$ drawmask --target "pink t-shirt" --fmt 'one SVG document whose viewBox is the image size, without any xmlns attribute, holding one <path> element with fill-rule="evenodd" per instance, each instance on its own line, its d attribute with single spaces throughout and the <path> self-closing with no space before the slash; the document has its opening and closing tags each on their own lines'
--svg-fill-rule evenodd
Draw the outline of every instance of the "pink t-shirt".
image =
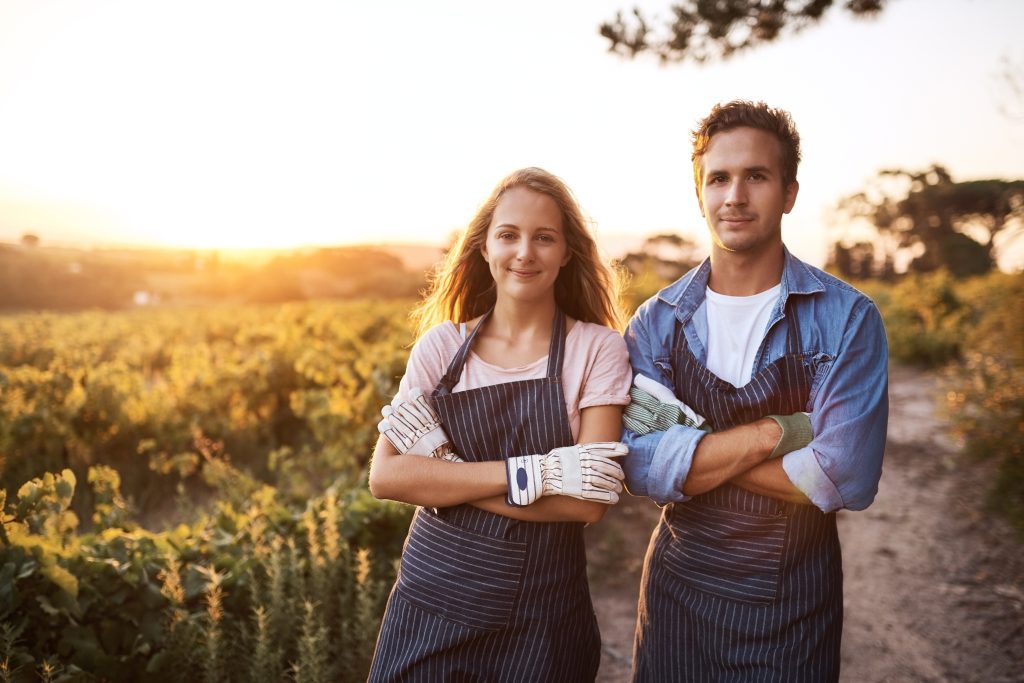
<svg viewBox="0 0 1024 683">
<path fill-rule="evenodd" d="M 620 334 L 605 326 L 577 321 L 567 333 L 561 380 L 573 439 L 578 439 L 580 424 L 580 410 L 591 406 L 628 404 L 632 375 L 625 343 Z M 428 396 L 437 385 L 464 340 L 459 326 L 449 321 L 431 328 L 420 338 L 411 351 L 406 370 L 393 403 L 406 399 L 410 390 L 419 386 Z M 527 365 L 514 368 L 503 368 L 486 362 L 471 349 L 454 392 L 514 381 L 544 378 L 547 368 L 547 355 Z"/>
</svg>

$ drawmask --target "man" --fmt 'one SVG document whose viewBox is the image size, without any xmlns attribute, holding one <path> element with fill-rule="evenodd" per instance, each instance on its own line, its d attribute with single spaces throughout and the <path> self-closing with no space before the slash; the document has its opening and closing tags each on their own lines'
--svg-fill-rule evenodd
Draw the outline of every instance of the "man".
<svg viewBox="0 0 1024 683">
<path fill-rule="evenodd" d="M 636 379 L 653 380 L 706 420 L 712 433 L 679 423 L 655 432 L 628 422 L 624 440 L 631 450 L 623 465 L 629 490 L 665 507 L 645 558 L 634 653 L 634 680 L 827 681 L 838 679 L 842 613 L 842 565 L 834 512 L 867 508 L 877 491 L 887 427 L 887 344 L 879 313 L 872 302 L 849 285 L 793 257 L 781 239 L 781 217 L 792 210 L 798 193 L 799 136 L 788 113 L 760 103 L 737 101 L 715 106 L 693 133 L 693 164 L 698 201 L 713 241 L 709 259 L 643 304 L 629 324 L 626 339 Z M 805 410 L 809 415 L 814 437 L 795 442 L 786 431 Z"/>
</svg>

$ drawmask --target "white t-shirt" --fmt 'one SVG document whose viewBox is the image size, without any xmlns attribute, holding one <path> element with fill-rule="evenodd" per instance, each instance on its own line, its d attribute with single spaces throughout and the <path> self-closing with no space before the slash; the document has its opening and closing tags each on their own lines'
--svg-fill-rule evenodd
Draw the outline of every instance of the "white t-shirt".
<svg viewBox="0 0 1024 683">
<path fill-rule="evenodd" d="M 737 387 L 745 386 L 751 378 L 756 354 L 764 337 L 771 313 L 778 299 L 781 289 L 781 283 L 765 291 L 751 296 L 736 297 L 717 293 L 708 288 L 706 292 L 706 306 L 708 331 L 706 367 L 716 375 Z"/>
</svg>

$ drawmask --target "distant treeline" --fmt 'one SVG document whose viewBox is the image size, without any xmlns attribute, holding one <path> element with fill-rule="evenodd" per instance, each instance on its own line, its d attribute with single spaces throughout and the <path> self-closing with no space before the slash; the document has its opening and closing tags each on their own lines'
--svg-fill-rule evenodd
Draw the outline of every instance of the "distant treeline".
<svg viewBox="0 0 1024 683">
<path fill-rule="evenodd" d="M 97 308 L 111 310 L 158 304 L 231 303 L 274 303 L 320 299 L 391 298 L 414 296 L 426 285 L 425 273 L 408 269 L 400 258 L 382 249 L 366 247 L 325 248 L 313 251 L 284 253 L 258 265 L 221 259 L 216 253 L 141 251 L 55 249 L 23 244 L 18 246 L 0 244 L 0 311 L 37 310 L 73 311 Z"/>
</svg>

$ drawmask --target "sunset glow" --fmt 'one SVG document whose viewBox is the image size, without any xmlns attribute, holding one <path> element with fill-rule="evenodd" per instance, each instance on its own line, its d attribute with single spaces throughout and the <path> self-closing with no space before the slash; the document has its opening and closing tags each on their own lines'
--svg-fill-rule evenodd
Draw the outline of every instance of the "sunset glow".
<svg viewBox="0 0 1024 683">
<path fill-rule="evenodd" d="M 820 27 L 720 65 L 662 67 L 647 59 L 628 63 L 608 54 L 596 27 L 632 4 L 608 0 L 556 4 L 531 0 L 499 13 L 488 4 L 457 0 L 438 3 L 252 2 L 0 1 L 0 242 L 33 231 L 49 242 L 217 247 L 274 247 L 402 240 L 440 243 L 463 224 L 497 179 L 518 166 L 541 165 L 565 178 L 606 238 L 678 230 L 704 239 L 689 172 L 687 129 L 716 101 L 738 97 L 767 100 L 793 111 L 806 144 L 800 198 L 785 227 L 797 253 L 820 263 L 826 242 L 825 213 L 840 196 L 855 191 L 880 168 L 946 164 L 958 178 L 1021 174 L 1022 123 L 999 113 L 997 73 L 1004 58 L 1021 59 L 1012 27 L 1024 26 L 1024 3 L 907 0 L 889 5 L 876 22 L 855 22 L 837 13 Z M 663 13 L 668 4 L 651 0 L 640 4 Z"/>
</svg>

